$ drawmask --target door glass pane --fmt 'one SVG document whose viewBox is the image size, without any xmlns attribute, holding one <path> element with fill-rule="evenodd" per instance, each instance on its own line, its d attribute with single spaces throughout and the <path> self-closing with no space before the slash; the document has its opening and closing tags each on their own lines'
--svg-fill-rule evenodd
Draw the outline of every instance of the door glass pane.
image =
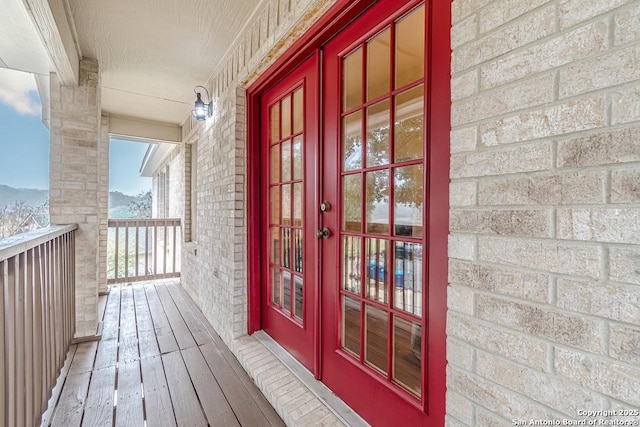
<svg viewBox="0 0 640 427">
<path fill-rule="evenodd" d="M 394 159 L 398 162 L 414 159 L 418 159 L 423 157 L 423 147 L 424 123 L 423 119 L 424 97 L 424 86 L 420 85 L 416 87 L 403 92 L 397 95 L 395 99 L 395 121 L 394 126 L 395 136 Z"/>
<path fill-rule="evenodd" d="M 365 361 L 370 365 L 383 373 L 387 373 L 388 349 L 388 317 L 387 312 L 370 305 L 366 305 L 365 336 Z"/>
<path fill-rule="evenodd" d="M 346 116 L 343 120 L 343 138 L 342 149 L 343 169 L 344 171 L 359 169 L 362 167 L 362 111 L 358 111 Z"/>
<path fill-rule="evenodd" d="M 271 147 L 270 152 L 271 150 L 271 160 L 270 171 L 271 183 L 275 183 L 280 181 L 280 146 L 281 145 L 277 144 Z"/>
<path fill-rule="evenodd" d="M 343 111 L 349 110 L 361 104 L 362 102 L 362 48 L 358 48 L 358 49 L 343 59 L 343 70 L 342 74 L 343 78 Z"/>
<path fill-rule="evenodd" d="M 291 178 L 291 144 L 289 140 L 282 142 L 282 154 L 281 152 L 282 160 L 282 181 L 289 181 Z"/>
<path fill-rule="evenodd" d="M 294 270 L 299 273 L 303 273 L 303 234 L 302 230 L 296 229 L 294 232 Z"/>
<path fill-rule="evenodd" d="M 369 167 L 387 164 L 389 163 L 389 156 L 390 112 L 389 101 L 385 100 L 367 108 L 366 158 L 367 160 L 366 166 Z"/>
<path fill-rule="evenodd" d="M 270 222 L 273 224 L 280 224 L 280 186 L 271 187 L 270 206 L 271 204 L 271 215 Z"/>
<path fill-rule="evenodd" d="M 290 268 L 291 241 L 291 234 L 289 228 L 281 228 L 282 240 L 282 253 L 281 251 L 282 266 L 286 268 Z"/>
<path fill-rule="evenodd" d="M 293 185 L 294 192 L 293 203 L 294 208 L 293 209 L 294 218 L 293 225 L 298 227 L 302 226 L 303 202 L 302 187 L 302 183 L 297 183 Z"/>
<path fill-rule="evenodd" d="M 293 98 L 293 133 L 300 133 L 303 129 L 303 91 L 302 87 L 294 91 Z"/>
<path fill-rule="evenodd" d="M 422 237 L 423 231 L 423 164 L 397 168 L 396 167 L 394 181 L 394 233 L 398 236 Z"/>
<path fill-rule="evenodd" d="M 289 313 L 291 309 L 291 273 L 283 270 L 282 275 L 283 299 L 282 309 Z"/>
<path fill-rule="evenodd" d="M 343 348 L 356 356 L 360 356 L 360 346 L 361 340 L 360 335 L 361 311 L 360 302 L 355 299 L 343 296 L 342 301 L 342 346 Z"/>
<path fill-rule="evenodd" d="M 291 100 L 290 96 L 287 96 L 281 100 L 281 129 L 282 133 L 281 138 L 288 138 L 291 134 Z"/>
<path fill-rule="evenodd" d="M 405 242 L 395 242 L 394 251 L 394 269 L 395 273 L 394 280 L 394 307 L 422 318 L 422 282 L 423 278 L 422 269 L 423 262 L 422 248 L 422 244 Z"/>
<path fill-rule="evenodd" d="M 282 185 L 282 225 L 291 225 L 291 185 Z"/>
<path fill-rule="evenodd" d="M 377 301 L 387 305 L 388 299 L 389 270 L 387 261 L 388 243 L 385 239 L 367 238 L 365 241 L 365 260 L 367 271 L 367 278 L 365 291 L 367 298 Z"/>
<path fill-rule="evenodd" d="M 270 260 L 272 264 L 279 265 L 280 261 L 280 232 L 279 228 L 275 227 L 271 227 L 270 237 L 271 243 L 270 248 L 271 246 L 271 256 Z"/>
<path fill-rule="evenodd" d="M 421 394 L 421 325 L 401 318 L 394 315 L 393 336 L 393 377 L 394 381 L 409 391 L 418 396 Z"/>
<path fill-rule="evenodd" d="M 370 172 L 366 174 L 366 230 L 368 233 L 385 234 L 389 233 L 389 172 L 386 170 L 380 171 Z"/>
<path fill-rule="evenodd" d="M 280 107 L 279 103 L 275 103 L 270 109 L 270 128 L 271 130 L 270 135 L 271 139 L 270 142 L 272 143 L 276 142 L 280 140 Z"/>
<path fill-rule="evenodd" d="M 390 91 L 390 29 L 387 29 L 367 43 L 367 101 L 374 99 Z"/>
<path fill-rule="evenodd" d="M 301 276 L 294 275 L 295 291 L 295 295 L 294 314 L 298 319 L 302 320 L 303 316 L 303 280 Z"/>
<path fill-rule="evenodd" d="M 293 144 L 293 180 L 299 180 L 303 179 L 303 152 L 302 143 L 303 139 L 301 135 L 294 137 Z"/>
<path fill-rule="evenodd" d="M 362 179 L 360 174 L 355 174 L 353 175 L 347 175 L 343 177 L 343 194 L 342 198 L 343 216 L 343 224 L 342 229 L 348 231 L 361 232 L 362 216 L 361 209 L 362 189 Z"/>
<path fill-rule="evenodd" d="M 281 293 L 280 284 L 280 271 L 276 268 L 271 268 L 271 302 L 279 307 L 280 301 L 280 291 Z"/>
<path fill-rule="evenodd" d="M 420 6 L 416 10 L 397 22 L 395 41 L 395 88 L 399 88 L 424 77 L 424 6 Z"/>
<path fill-rule="evenodd" d="M 361 274 L 361 255 L 360 246 L 361 238 L 359 237 L 346 235 L 342 237 L 342 288 L 356 294 L 360 294 Z"/>
</svg>

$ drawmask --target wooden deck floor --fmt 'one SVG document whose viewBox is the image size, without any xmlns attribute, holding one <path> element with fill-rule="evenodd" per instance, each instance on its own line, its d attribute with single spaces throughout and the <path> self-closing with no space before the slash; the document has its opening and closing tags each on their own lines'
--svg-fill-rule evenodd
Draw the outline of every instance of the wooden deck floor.
<svg viewBox="0 0 640 427">
<path fill-rule="evenodd" d="M 70 349 L 65 366 L 58 382 L 59 398 L 54 406 L 55 395 L 43 417 L 43 426 L 148 426 L 283 426 L 282 421 L 177 281 L 149 284 L 113 286 L 108 297 L 102 298 L 100 308 L 103 315 L 103 333 L 101 341 L 75 345 Z"/>
</svg>

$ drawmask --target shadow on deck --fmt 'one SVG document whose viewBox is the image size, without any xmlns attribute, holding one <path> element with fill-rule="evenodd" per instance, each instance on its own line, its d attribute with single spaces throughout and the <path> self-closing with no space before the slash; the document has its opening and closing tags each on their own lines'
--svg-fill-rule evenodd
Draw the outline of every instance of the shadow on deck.
<svg viewBox="0 0 640 427">
<path fill-rule="evenodd" d="M 113 286 L 108 297 L 101 297 L 100 310 L 103 320 L 102 341 L 78 344 L 71 347 L 48 409 L 43 416 L 42 426 L 148 426 L 280 426 L 284 424 L 273 408 L 183 289 L 177 280 L 142 284 Z"/>
</svg>

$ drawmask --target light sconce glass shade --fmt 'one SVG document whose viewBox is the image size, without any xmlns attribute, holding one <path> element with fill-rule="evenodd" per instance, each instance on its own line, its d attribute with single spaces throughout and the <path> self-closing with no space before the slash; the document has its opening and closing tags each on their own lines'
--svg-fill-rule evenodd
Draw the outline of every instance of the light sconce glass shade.
<svg viewBox="0 0 640 427">
<path fill-rule="evenodd" d="M 198 121 L 202 121 L 208 118 L 212 117 L 213 109 L 213 104 L 210 98 L 208 90 L 202 86 L 197 86 L 194 90 L 197 96 L 192 112 Z M 209 102 L 208 104 L 204 103 L 201 97 L 201 93 L 196 91 L 197 88 L 202 88 L 206 92 Z"/>
</svg>

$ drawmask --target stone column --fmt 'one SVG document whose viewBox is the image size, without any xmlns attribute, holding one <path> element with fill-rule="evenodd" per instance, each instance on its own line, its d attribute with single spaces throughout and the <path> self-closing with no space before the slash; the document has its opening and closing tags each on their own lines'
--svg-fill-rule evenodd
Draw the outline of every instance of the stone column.
<svg viewBox="0 0 640 427">
<path fill-rule="evenodd" d="M 50 130 L 51 146 L 50 169 L 50 215 L 52 224 L 64 224 L 77 223 L 79 227 L 76 233 L 76 259 L 75 263 L 76 275 L 76 325 L 75 338 L 91 337 L 96 335 L 98 327 L 98 295 L 101 264 L 98 260 L 101 218 L 100 207 L 103 201 L 100 197 L 104 180 L 99 179 L 104 160 L 101 138 L 100 75 L 98 61 L 83 59 L 80 64 L 79 85 L 75 87 L 62 85 L 56 74 L 50 75 L 51 121 Z"/>
</svg>

